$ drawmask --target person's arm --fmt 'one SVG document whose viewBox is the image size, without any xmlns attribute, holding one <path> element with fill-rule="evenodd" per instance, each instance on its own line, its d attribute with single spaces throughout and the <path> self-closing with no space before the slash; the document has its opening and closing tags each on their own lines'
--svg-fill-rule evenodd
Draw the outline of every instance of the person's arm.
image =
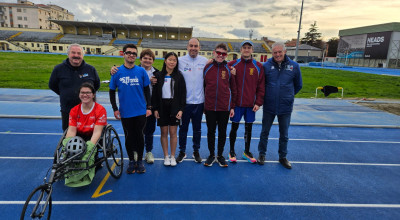
<svg viewBox="0 0 400 220">
<path fill-rule="evenodd" d="M 147 110 L 146 111 L 146 117 L 150 116 L 152 114 L 151 109 L 152 109 L 151 102 L 150 90 L 149 86 L 145 86 L 144 89 L 144 95 L 145 97 Z"/>
<path fill-rule="evenodd" d="M 49 84 L 48 85 L 50 89 L 58 95 L 60 95 L 59 87 L 58 86 L 59 80 L 58 80 L 56 68 L 54 68 L 52 72 L 49 80 Z"/>
<path fill-rule="evenodd" d="M 265 75 L 264 71 L 263 66 L 260 65 L 260 74 L 257 82 L 256 97 L 255 105 L 259 107 L 258 108 L 262 106 L 264 101 L 265 89 Z"/>
<path fill-rule="evenodd" d="M 116 90 L 110 89 L 109 88 L 109 92 L 110 102 L 112 106 L 114 113 L 115 118 L 119 120 L 121 117 L 120 118 L 120 113 L 117 106 L 116 101 Z"/>
<path fill-rule="evenodd" d="M 93 66 L 95 76 L 94 87 L 96 91 L 98 91 L 100 87 L 100 79 L 98 74 L 95 68 Z"/>
<path fill-rule="evenodd" d="M 75 126 L 69 126 L 68 129 L 67 133 L 65 137 L 66 138 L 75 137 L 77 133 L 77 127 Z"/>
<path fill-rule="evenodd" d="M 104 126 L 105 125 L 95 125 L 94 130 L 92 136 L 90 140 L 93 144 L 96 144 L 99 139 L 101 136 Z"/>
<path fill-rule="evenodd" d="M 296 95 L 302 88 L 302 77 L 300 69 L 301 68 L 297 65 L 294 81 L 294 94 Z"/>
</svg>

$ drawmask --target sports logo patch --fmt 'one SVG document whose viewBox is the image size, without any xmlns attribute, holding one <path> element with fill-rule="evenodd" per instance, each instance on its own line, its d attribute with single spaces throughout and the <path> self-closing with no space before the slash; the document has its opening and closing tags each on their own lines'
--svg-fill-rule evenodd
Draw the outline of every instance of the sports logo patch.
<svg viewBox="0 0 400 220">
<path fill-rule="evenodd" d="M 294 69 L 293 65 L 289 65 L 286 67 L 286 71 L 287 70 L 293 71 L 293 67 Z"/>
<path fill-rule="evenodd" d="M 254 68 L 248 68 L 250 69 L 250 73 L 248 74 L 253 75 L 254 73 Z"/>
<path fill-rule="evenodd" d="M 221 77 L 222 79 L 226 79 L 226 71 L 221 71 Z"/>
</svg>

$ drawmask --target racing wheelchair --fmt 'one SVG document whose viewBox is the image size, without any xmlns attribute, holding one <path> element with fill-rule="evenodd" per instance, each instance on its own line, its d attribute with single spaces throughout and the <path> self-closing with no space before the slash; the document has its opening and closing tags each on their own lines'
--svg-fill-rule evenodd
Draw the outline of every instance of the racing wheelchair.
<svg viewBox="0 0 400 220">
<path fill-rule="evenodd" d="M 93 169 L 97 166 L 101 166 L 104 161 L 107 169 L 111 176 L 117 179 L 121 176 L 123 168 L 123 155 L 121 142 L 115 129 L 109 124 L 104 127 L 100 138 L 90 152 L 85 149 L 80 149 L 84 144 L 84 148 L 86 147 L 85 142 L 72 138 L 64 148 L 62 143 L 67 133 L 67 129 L 59 141 L 55 152 L 52 166 L 48 171 L 43 184 L 33 190 L 28 197 L 25 203 L 21 214 L 20 219 L 50 219 L 52 207 L 52 200 L 53 184 L 59 180 L 77 175 L 88 170 Z M 89 159 L 96 155 L 97 153 L 97 158 L 93 163 L 89 164 Z M 83 160 L 81 156 L 89 154 L 88 160 Z M 71 141 L 76 142 L 71 145 Z"/>
</svg>

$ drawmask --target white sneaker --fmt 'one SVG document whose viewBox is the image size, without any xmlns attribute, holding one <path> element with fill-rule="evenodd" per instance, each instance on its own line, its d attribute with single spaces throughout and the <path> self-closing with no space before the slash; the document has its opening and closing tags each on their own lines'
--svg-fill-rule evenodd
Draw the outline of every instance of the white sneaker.
<svg viewBox="0 0 400 220">
<path fill-rule="evenodd" d="M 164 165 L 166 166 L 170 166 L 171 165 L 171 161 L 169 156 L 165 156 L 164 161 Z"/>
<path fill-rule="evenodd" d="M 170 165 L 172 166 L 176 166 L 177 164 L 176 160 L 174 156 L 171 156 L 170 161 Z"/>
<path fill-rule="evenodd" d="M 154 162 L 154 157 L 152 153 L 153 152 L 147 152 L 145 155 L 145 161 L 149 164 L 155 163 Z"/>
</svg>

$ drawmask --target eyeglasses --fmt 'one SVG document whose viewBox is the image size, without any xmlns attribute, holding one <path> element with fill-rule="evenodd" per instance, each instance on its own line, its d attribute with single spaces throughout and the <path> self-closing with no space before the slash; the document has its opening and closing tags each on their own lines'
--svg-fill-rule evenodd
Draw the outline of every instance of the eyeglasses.
<svg viewBox="0 0 400 220">
<path fill-rule="evenodd" d="M 132 52 L 128 51 L 129 52 L 124 52 L 124 54 L 130 56 L 131 55 L 137 57 L 137 53 L 136 52 Z"/>
<path fill-rule="evenodd" d="M 224 56 L 222 57 L 227 56 L 227 53 L 218 51 L 215 51 L 218 56 Z"/>
<path fill-rule="evenodd" d="M 88 95 L 92 94 L 92 92 L 80 92 L 81 95 Z"/>
</svg>

